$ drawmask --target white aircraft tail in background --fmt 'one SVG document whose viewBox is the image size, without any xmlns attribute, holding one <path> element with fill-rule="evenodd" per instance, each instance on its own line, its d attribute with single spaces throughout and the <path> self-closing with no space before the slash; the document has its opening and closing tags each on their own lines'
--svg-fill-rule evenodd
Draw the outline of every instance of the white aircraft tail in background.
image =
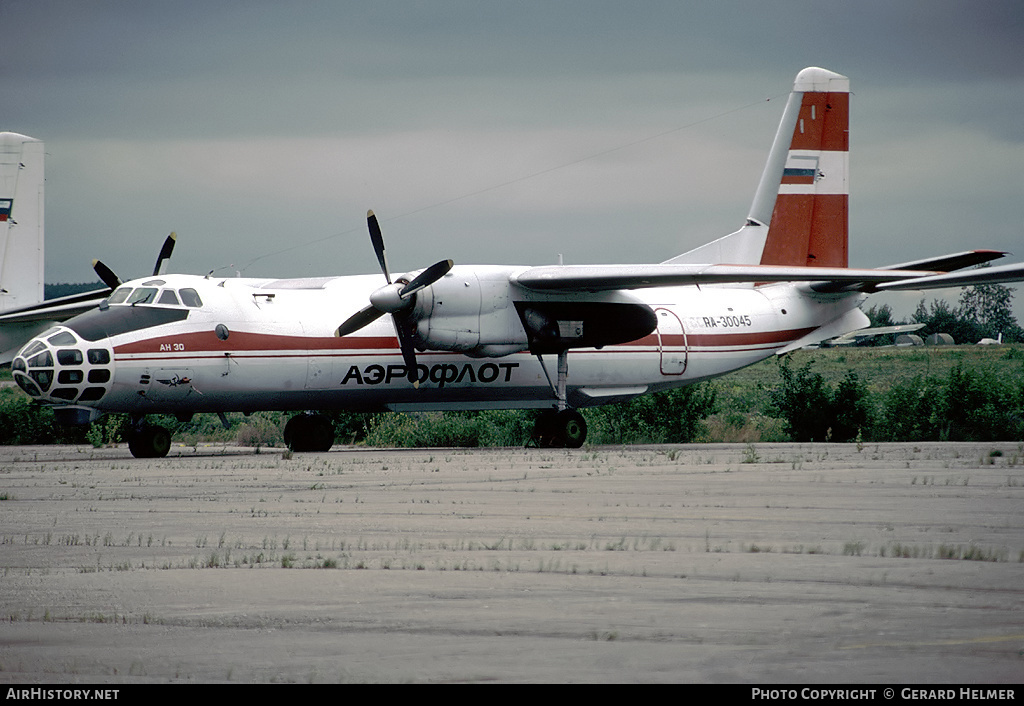
<svg viewBox="0 0 1024 706">
<path fill-rule="evenodd" d="M 44 265 L 44 144 L 39 140 L 12 132 L 0 132 L 0 312 L 26 307 L 43 301 Z"/>
<path fill-rule="evenodd" d="M 24 309 L 41 303 L 44 297 L 44 144 L 39 140 L 12 132 L 0 132 L 0 313 Z M 10 363 L 14 353 L 25 341 L 48 327 L 53 321 L 12 322 L 0 327 L 0 363 Z"/>
</svg>

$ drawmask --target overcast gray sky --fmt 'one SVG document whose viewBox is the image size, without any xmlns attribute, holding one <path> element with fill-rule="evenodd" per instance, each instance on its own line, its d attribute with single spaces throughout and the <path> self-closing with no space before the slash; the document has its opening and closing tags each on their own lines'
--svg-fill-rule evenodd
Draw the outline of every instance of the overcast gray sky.
<svg viewBox="0 0 1024 706">
<path fill-rule="evenodd" d="M 47 281 L 91 281 L 90 259 L 100 257 L 124 278 L 146 274 L 167 231 L 180 234 L 171 269 L 199 273 L 227 266 L 251 276 L 350 274 L 377 270 L 365 228 L 365 211 L 372 207 L 381 219 L 393 270 L 416 269 L 448 256 L 459 263 L 553 264 L 562 252 L 566 263 L 659 262 L 741 226 L 795 74 L 807 65 L 823 66 L 851 78 L 851 266 L 873 266 L 977 247 L 1024 251 L 1024 4 L 1018 0 L 808 2 L 633 0 L 303 2 L 0 0 L 0 127 L 45 140 L 47 156 Z"/>
</svg>

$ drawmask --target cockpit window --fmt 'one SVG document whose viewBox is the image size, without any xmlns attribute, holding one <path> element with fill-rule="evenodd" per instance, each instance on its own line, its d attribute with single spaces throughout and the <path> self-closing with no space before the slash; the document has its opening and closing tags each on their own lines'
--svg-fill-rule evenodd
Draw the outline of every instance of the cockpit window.
<svg viewBox="0 0 1024 706">
<path fill-rule="evenodd" d="M 33 343 L 20 354 L 26 358 L 29 358 L 40 351 L 45 350 L 45 345 L 41 342 L 37 340 Z"/>
<path fill-rule="evenodd" d="M 131 305 L 151 303 L 154 299 L 157 292 L 157 288 L 150 288 L 142 287 L 133 291 L 126 303 Z"/>
<path fill-rule="evenodd" d="M 108 304 L 119 304 L 125 301 L 132 292 L 132 287 L 120 287 L 114 291 L 107 300 Z"/>
<path fill-rule="evenodd" d="M 68 346 L 76 344 L 77 340 L 71 333 L 64 331 L 53 336 L 48 339 L 49 343 L 54 346 Z"/>
<path fill-rule="evenodd" d="M 198 293 L 192 288 L 179 289 L 179 293 L 182 303 L 188 307 L 202 307 L 203 305 Z"/>
<path fill-rule="evenodd" d="M 173 289 L 166 289 L 161 292 L 157 303 L 167 305 L 172 305 L 176 306 L 179 305 L 178 297 Z"/>
</svg>

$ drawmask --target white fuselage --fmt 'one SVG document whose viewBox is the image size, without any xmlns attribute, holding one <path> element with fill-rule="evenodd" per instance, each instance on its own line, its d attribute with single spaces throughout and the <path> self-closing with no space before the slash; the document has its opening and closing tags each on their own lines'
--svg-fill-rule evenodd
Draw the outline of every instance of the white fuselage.
<svg viewBox="0 0 1024 706">
<path fill-rule="evenodd" d="M 531 356 L 511 300 L 530 295 L 507 283 L 509 274 L 523 268 L 486 268 L 506 285 L 476 316 L 462 312 L 457 319 L 465 334 L 497 343 L 466 352 L 428 349 L 417 354 L 418 387 L 409 381 L 391 317 L 381 318 L 352 335 L 337 337 L 335 331 L 384 281 L 380 275 L 297 280 L 210 279 L 186 275 L 171 275 L 128 283 L 125 288 L 158 290 L 142 302 L 109 304 L 38 336 L 20 354 L 28 370 L 15 366 L 15 379 L 39 399 L 101 411 L 131 413 L 331 409 L 363 411 L 551 407 L 554 403 L 555 355 Z M 574 407 L 595 406 L 722 375 L 770 356 L 798 341 L 812 341 L 816 330 L 854 310 L 862 295 L 813 295 L 799 285 L 681 287 L 641 289 L 630 297 L 654 310 L 658 325 L 652 333 L 628 343 L 568 351 L 567 403 Z M 481 273 L 481 268 L 453 268 L 451 286 L 462 286 L 460 276 Z M 502 354 L 510 346 L 519 352 Z"/>
</svg>

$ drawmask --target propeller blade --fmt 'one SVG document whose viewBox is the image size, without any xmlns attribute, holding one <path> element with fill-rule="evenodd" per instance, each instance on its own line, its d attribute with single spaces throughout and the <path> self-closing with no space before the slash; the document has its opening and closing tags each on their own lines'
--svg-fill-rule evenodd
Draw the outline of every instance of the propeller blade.
<svg viewBox="0 0 1024 706">
<path fill-rule="evenodd" d="M 418 389 L 418 374 L 414 344 L 409 326 L 411 322 L 405 317 L 395 313 L 393 316 L 394 323 L 398 337 L 400 347 L 407 372 L 408 380 Z"/>
<path fill-rule="evenodd" d="M 385 312 L 381 311 L 370 305 L 361 310 L 342 323 L 336 332 L 336 336 L 341 337 L 351 334 L 361 329 L 384 315 Z"/>
<path fill-rule="evenodd" d="M 164 262 L 170 258 L 173 251 L 176 240 L 176 232 L 172 232 L 165 240 L 158 255 L 154 269 L 152 274 L 155 276 L 159 275 Z"/>
<path fill-rule="evenodd" d="M 435 283 L 453 268 L 453 260 L 445 260 L 428 267 L 407 284 L 392 283 L 382 234 L 377 218 L 371 209 L 367 211 L 367 221 L 371 242 L 388 286 L 380 288 L 371 294 L 371 305 L 358 312 L 341 325 L 337 331 L 337 336 L 343 336 L 358 330 L 387 312 L 391 313 L 409 380 L 415 387 L 419 386 L 414 337 L 415 320 L 410 314 L 415 302 L 411 298 L 419 291 Z"/>
<path fill-rule="evenodd" d="M 399 292 L 399 296 L 403 299 L 405 299 L 422 289 L 434 283 L 446 274 L 452 269 L 454 263 L 451 259 L 438 262 L 426 269 L 418 275 Z"/>
<path fill-rule="evenodd" d="M 123 283 L 114 272 L 102 262 L 97 259 L 92 262 L 94 270 L 104 284 L 106 284 L 112 291 Z"/>
<path fill-rule="evenodd" d="M 382 234 L 376 217 L 372 210 L 368 210 L 367 217 L 368 227 L 372 244 L 381 268 L 388 284 L 392 283 L 386 256 L 386 252 Z"/>
</svg>

